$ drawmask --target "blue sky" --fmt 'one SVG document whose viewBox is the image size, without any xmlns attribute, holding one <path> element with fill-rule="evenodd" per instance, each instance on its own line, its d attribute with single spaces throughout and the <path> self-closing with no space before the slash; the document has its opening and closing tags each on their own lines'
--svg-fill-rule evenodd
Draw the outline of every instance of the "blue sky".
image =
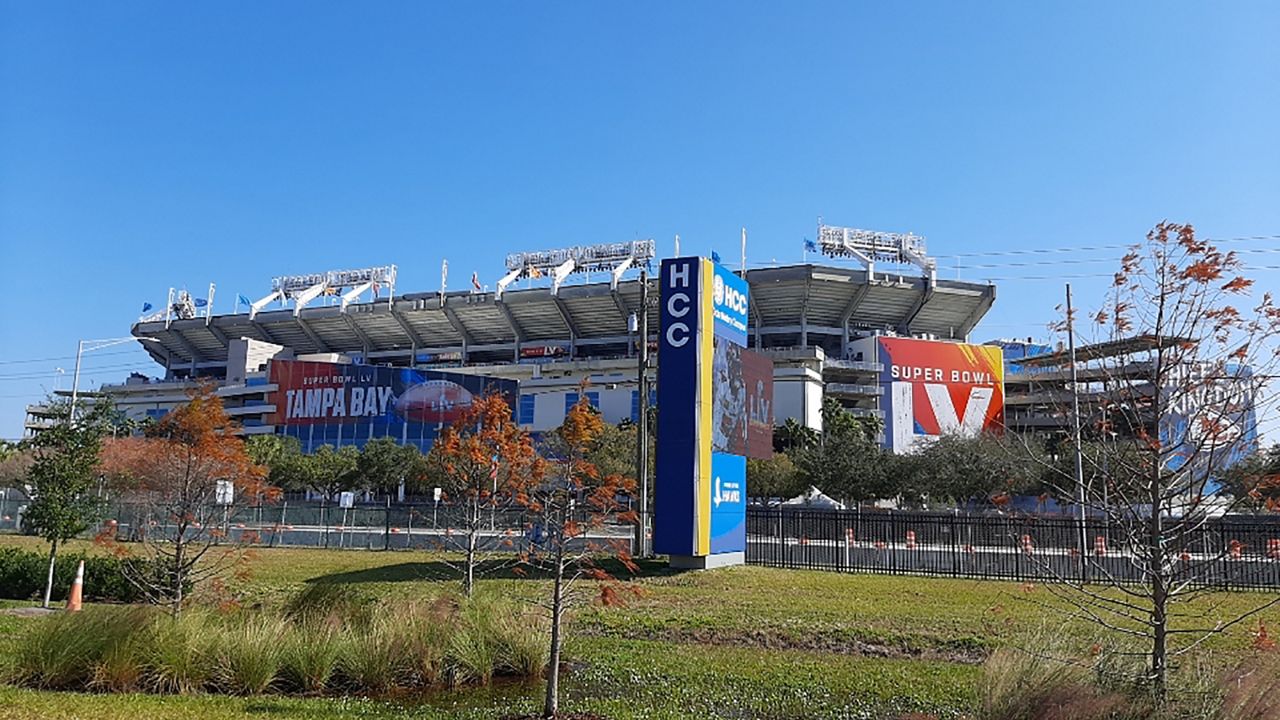
<svg viewBox="0 0 1280 720">
<path fill-rule="evenodd" d="M 819 214 L 833 224 L 922 233 L 935 256 L 1110 245 L 1136 241 L 1160 218 L 1194 222 L 1205 236 L 1224 238 L 1280 234 L 1280 81 L 1280 6 L 1269 3 L 729 3 L 258 3 L 18 3 L 0 0 L 0 261 L 7 273 L 0 323 L 0 438 L 19 435 L 23 406 L 54 386 L 58 366 L 70 372 L 77 339 L 126 336 L 144 301 L 160 305 L 169 287 L 218 285 L 217 311 L 228 312 L 236 294 L 263 296 L 272 275 L 395 262 L 402 291 L 434 289 L 443 257 L 458 288 L 474 270 L 491 285 L 507 252 L 653 236 L 667 253 L 677 232 L 686 251 L 736 253 L 738 228 L 748 227 L 750 262 L 797 261 Z M 967 256 L 961 278 L 999 278 L 999 299 L 974 339 L 1044 334 L 1067 275 L 1105 275 L 1116 252 L 1080 250 L 1043 256 Z M 138 349 L 86 355 L 85 384 L 118 380 L 132 367 L 157 370 Z M 1102 277 L 1073 278 L 1082 300 L 1097 296 Z M 1239 248 L 1275 249 L 1274 241 L 1241 241 Z M 942 257 L 943 276 L 956 277 L 956 258 Z M 1276 288 L 1280 274 L 1263 270 L 1259 284 Z M 1258 264 L 1280 264 L 1280 255 L 1254 254 Z"/>
</svg>

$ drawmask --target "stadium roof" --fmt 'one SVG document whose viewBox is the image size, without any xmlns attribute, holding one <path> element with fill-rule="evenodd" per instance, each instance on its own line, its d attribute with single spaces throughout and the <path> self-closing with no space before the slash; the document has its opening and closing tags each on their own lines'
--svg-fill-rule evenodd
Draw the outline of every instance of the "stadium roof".
<svg viewBox="0 0 1280 720">
<path fill-rule="evenodd" d="M 1083 345 L 1076 348 L 1075 354 L 1078 363 L 1115 357 L 1122 357 L 1154 350 L 1162 344 L 1166 347 L 1177 345 L 1184 345 L 1192 341 L 1186 338 L 1148 334 L 1140 334 L 1134 336 L 1091 344 Z M 1023 366 L 1051 367 L 1070 365 L 1070 355 L 1068 349 L 1055 352 L 1021 358 L 1011 361 Z"/>
<path fill-rule="evenodd" d="M 639 279 L 619 281 L 615 291 L 608 282 L 563 286 L 554 294 L 547 288 L 507 289 L 500 299 L 491 292 L 455 292 L 410 294 L 366 303 L 288 308 L 201 318 L 141 321 L 133 326 L 133 335 L 158 340 L 141 344 L 160 363 L 175 369 L 225 365 L 230 340 L 246 337 L 288 346 L 298 353 L 359 353 L 368 360 L 404 358 L 423 353 L 458 353 L 462 361 L 489 361 L 519 358 L 522 346 L 562 346 L 572 355 L 625 354 L 629 343 L 628 318 L 639 306 Z M 870 283 L 865 269 L 806 264 L 748 270 L 747 277 L 751 290 L 750 343 L 757 347 L 817 345 L 838 349 L 861 330 L 882 329 L 913 336 L 930 335 L 943 339 L 964 339 L 994 303 L 995 287 L 989 284 L 930 279 L 917 275 L 875 272 Z M 648 314 L 650 331 L 656 334 L 659 316 L 655 305 Z M 651 297 L 656 298 L 656 282 L 651 278 Z"/>
</svg>

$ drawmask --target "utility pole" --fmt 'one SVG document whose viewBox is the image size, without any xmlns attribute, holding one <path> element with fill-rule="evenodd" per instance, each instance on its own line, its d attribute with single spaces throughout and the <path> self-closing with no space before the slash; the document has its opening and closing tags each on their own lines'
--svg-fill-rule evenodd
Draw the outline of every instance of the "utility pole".
<svg viewBox="0 0 1280 720">
<path fill-rule="evenodd" d="M 1075 460 L 1075 474 L 1077 511 L 1079 530 L 1079 550 L 1081 566 L 1081 582 L 1086 581 L 1087 559 L 1087 538 L 1082 448 L 1080 409 L 1077 369 L 1074 335 L 1074 323 L 1071 284 L 1066 283 L 1067 328 L 1072 402 L 1072 419 Z"/>
<path fill-rule="evenodd" d="M 640 508 L 636 547 L 638 548 L 640 557 L 649 557 L 648 530 L 650 523 L 648 458 L 649 454 L 648 410 L 649 406 L 648 371 L 649 367 L 648 334 L 648 322 L 649 300 L 647 271 L 642 269 L 640 273 L 640 308 L 637 320 L 638 355 L 637 382 L 638 389 L 637 448 L 637 471 L 640 488 Z"/>
</svg>

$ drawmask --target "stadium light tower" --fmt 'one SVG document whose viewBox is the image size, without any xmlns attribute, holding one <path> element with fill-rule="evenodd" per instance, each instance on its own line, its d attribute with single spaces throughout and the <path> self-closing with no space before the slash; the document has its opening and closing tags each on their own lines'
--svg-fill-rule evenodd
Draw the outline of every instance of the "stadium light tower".
<svg viewBox="0 0 1280 720">
<path fill-rule="evenodd" d="M 73 375 L 71 397 L 71 411 L 70 419 L 74 421 L 76 410 L 82 354 L 133 341 L 144 342 L 159 342 L 159 340 L 149 337 L 128 336 L 128 337 L 94 340 L 79 340 Z"/>
</svg>

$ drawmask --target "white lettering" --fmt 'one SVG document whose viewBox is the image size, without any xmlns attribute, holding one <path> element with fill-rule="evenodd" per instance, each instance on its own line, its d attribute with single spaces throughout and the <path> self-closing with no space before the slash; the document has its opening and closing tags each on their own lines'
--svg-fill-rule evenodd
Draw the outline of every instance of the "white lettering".
<svg viewBox="0 0 1280 720">
<path fill-rule="evenodd" d="M 311 418 L 321 417 L 322 395 L 322 389 L 314 388 L 306 390 L 306 399 L 305 416 Z"/>
<path fill-rule="evenodd" d="M 356 386 L 351 389 L 350 412 L 350 416 L 361 416 L 364 412 L 365 388 Z"/>
<path fill-rule="evenodd" d="M 685 316 L 690 311 L 691 299 L 687 293 L 676 293 L 669 296 L 667 304 L 668 314 L 677 318 Z M 678 302 L 682 302 L 683 305 L 678 311 L 676 307 Z"/>
<path fill-rule="evenodd" d="M 689 341 L 690 335 L 690 329 L 687 324 L 681 323 L 669 325 L 667 330 L 666 337 L 668 344 L 673 347 L 682 347 Z"/>
<path fill-rule="evenodd" d="M 690 271 L 691 263 L 687 263 L 673 264 L 670 266 L 669 281 L 669 287 L 688 287 L 690 283 Z"/>
<path fill-rule="evenodd" d="M 379 387 L 379 414 L 386 414 L 388 404 L 392 396 L 392 389 L 389 387 Z"/>
<path fill-rule="evenodd" d="M 286 393 L 285 412 L 284 414 L 287 421 L 292 416 L 294 390 L 288 390 Z"/>
<path fill-rule="evenodd" d="M 342 388 L 338 388 L 335 393 L 332 415 L 334 417 L 345 417 L 346 415 L 345 390 Z"/>
</svg>

